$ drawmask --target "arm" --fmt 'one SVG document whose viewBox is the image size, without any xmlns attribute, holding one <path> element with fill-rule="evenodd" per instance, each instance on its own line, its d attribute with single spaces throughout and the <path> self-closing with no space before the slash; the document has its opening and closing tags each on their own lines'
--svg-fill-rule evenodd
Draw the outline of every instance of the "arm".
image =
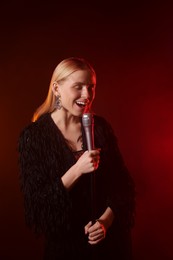
<svg viewBox="0 0 173 260">
<path fill-rule="evenodd" d="M 111 208 L 109 207 L 107 207 L 105 211 L 100 217 L 98 220 L 98 222 L 99 222 L 104 225 L 105 229 L 108 230 L 109 226 L 110 228 L 112 224 L 114 219 L 114 214 Z"/>
<path fill-rule="evenodd" d="M 61 161 L 56 168 L 54 164 L 53 158 L 51 156 L 51 162 L 53 165 L 49 164 L 50 153 L 50 149 L 47 145 L 47 143 L 44 138 L 45 132 L 39 131 L 33 126 L 31 126 L 23 131 L 19 138 L 18 146 L 19 156 L 19 174 L 21 191 L 22 191 L 24 199 L 24 206 L 26 223 L 29 227 L 34 229 L 34 231 L 38 233 L 43 232 L 54 232 L 58 229 L 60 225 L 66 226 L 69 220 L 68 219 L 69 213 L 71 208 L 68 193 L 64 187 L 60 177 L 59 176 L 62 170 L 60 169 Z"/>
<path fill-rule="evenodd" d="M 86 174 L 92 172 L 98 168 L 99 160 L 100 157 L 99 156 L 100 151 L 98 150 L 94 150 L 90 151 L 85 151 L 84 153 L 72 167 L 63 175 L 61 179 L 64 186 L 68 191 L 80 177 L 84 174 Z M 93 160 L 94 158 L 94 162 Z"/>
</svg>

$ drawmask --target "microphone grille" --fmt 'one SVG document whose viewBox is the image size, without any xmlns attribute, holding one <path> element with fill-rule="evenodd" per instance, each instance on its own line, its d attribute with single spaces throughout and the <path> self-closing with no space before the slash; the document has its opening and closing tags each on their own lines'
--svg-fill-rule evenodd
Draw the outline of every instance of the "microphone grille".
<svg viewBox="0 0 173 260">
<path fill-rule="evenodd" d="M 90 113 L 84 113 L 82 117 L 82 122 L 84 127 L 87 127 L 92 125 L 92 114 Z"/>
</svg>

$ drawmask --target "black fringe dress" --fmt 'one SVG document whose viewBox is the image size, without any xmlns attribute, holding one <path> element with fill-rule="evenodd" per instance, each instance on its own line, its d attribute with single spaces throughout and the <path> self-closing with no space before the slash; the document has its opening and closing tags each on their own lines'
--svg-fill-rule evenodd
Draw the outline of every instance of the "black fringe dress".
<svg viewBox="0 0 173 260">
<path fill-rule="evenodd" d="M 101 155 L 99 168 L 95 171 L 95 209 L 96 219 L 100 217 L 107 207 L 111 207 L 115 215 L 115 219 L 112 226 L 107 232 L 106 238 L 99 245 L 93 246 L 88 244 L 86 235 L 84 233 L 84 227 L 91 219 L 91 174 L 85 174 L 77 181 L 70 191 L 67 191 L 63 185 L 61 178 L 66 171 L 76 162 L 76 157 L 74 153 L 67 144 L 62 134 L 52 119 L 50 114 L 48 113 L 39 118 L 36 122 L 30 124 L 21 132 L 18 143 L 20 175 L 20 183 L 21 189 L 24 199 L 24 204 L 26 224 L 38 234 L 44 234 L 46 243 L 45 246 L 44 259 L 54 260 L 56 259 L 65 260 L 69 258 L 75 260 L 108 259 L 127 260 L 132 259 L 131 236 L 131 227 L 133 226 L 135 202 L 135 194 L 134 183 L 121 156 L 113 130 L 109 123 L 102 117 L 94 115 L 94 137 L 95 147 L 101 148 Z M 86 150 L 86 143 L 84 129 L 83 134 L 84 150 Z"/>
</svg>

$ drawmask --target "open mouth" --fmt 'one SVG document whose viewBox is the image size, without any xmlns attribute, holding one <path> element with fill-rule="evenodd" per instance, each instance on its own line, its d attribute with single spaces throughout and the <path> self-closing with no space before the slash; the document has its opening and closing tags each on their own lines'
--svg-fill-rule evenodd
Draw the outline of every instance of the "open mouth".
<svg viewBox="0 0 173 260">
<path fill-rule="evenodd" d="M 85 108 L 88 104 L 90 102 L 86 101 L 76 101 L 76 104 L 81 108 Z"/>
</svg>

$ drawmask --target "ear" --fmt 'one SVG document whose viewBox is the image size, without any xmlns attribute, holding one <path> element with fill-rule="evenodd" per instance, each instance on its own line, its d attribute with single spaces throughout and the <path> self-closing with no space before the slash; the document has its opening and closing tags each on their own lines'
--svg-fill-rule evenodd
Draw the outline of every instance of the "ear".
<svg viewBox="0 0 173 260">
<path fill-rule="evenodd" d="M 55 96 L 57 96 L 59 92 L 58 89 L 58 84 L 55 80 L 55 82 L 53 82 L 52 86 L 52 90 Z"/>
</svg>

